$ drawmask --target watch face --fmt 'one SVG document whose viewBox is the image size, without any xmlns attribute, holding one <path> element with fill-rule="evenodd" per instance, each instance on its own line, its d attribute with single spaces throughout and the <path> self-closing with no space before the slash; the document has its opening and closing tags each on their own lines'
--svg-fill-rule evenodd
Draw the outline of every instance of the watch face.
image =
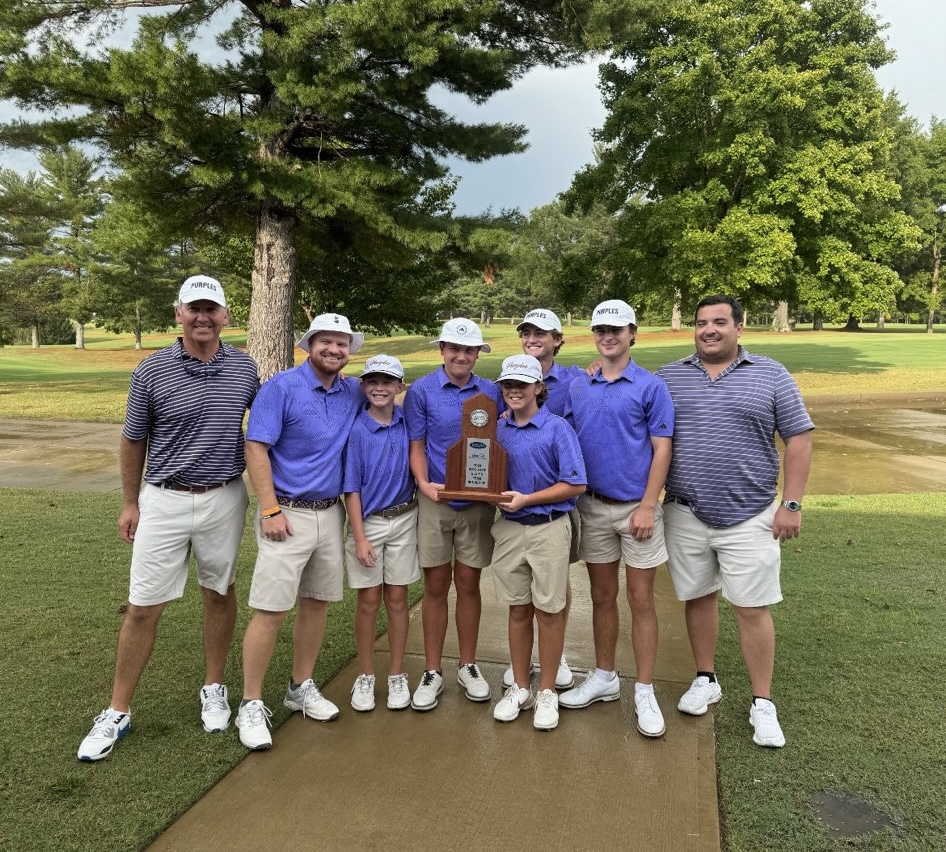
<svg viewBox="0 0 946 852">
<path fill-rule="evenodd" d="M 470 421 L 473 426 L 480 428 L 486 426 L 489 421 L 489 417 L 487 411 L 480 409 L 473 410 L 470 415 Z"/>
<path fill-rule="evenodd" d="M 796 512 L 801 510 L 801 503 L 794 501 L 782 501 L 782 506 L 791 511 Z"/>
</svg>

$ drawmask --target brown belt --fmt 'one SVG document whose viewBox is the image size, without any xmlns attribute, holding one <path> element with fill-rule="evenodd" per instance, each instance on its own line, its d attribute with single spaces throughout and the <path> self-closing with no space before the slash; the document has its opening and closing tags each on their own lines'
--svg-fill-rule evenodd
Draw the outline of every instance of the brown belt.
<svg viewBox="0 0 946 852">
<path fill-rule="evenodd" d="M 204 485 L 191 485 L 169 481 L 159 483 L 157 487 L 167 490 L 197 494 L 202 494 L 225 486 L 241 477 L 235 477 L 232 479 L 217 483 Z"/>
<path fill-rule="evenodd" d="M 407 502 L 399 504 L 371 513 L 371 516 L 376 516 L 387 519 L 398 517 L 412 510 L 417 504 L 417 500 L 413 499 Z"/>
<path fill-rule="evenodd" d="M 276 500 L 279 505 L 291 508 L 307 509 L 317 511 L 328 509 L 338 502 L 338 497 L 330 499 L 311 501 L 313 500 L 295 500 L 285 497 L 277 496 Z"/>
</svg>

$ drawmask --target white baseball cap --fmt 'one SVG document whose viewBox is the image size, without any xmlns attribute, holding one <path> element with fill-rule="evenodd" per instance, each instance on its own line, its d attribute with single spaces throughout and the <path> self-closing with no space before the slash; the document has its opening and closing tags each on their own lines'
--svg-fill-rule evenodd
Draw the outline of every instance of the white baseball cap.
<svg viewBox="0 0 946 852">
<path fill-rule="evenodd" d="M 187 278 L 183 283 L 180 289 L 178 299 L 179 304 L 186 304 L 197 301 L 204 300 L 211 301 L 226 308 L 226 301 L 223 289 L 219 281 L 209 276 L 203 275 L 195 275 Z"/>
<path fill-rule="evenodd" d="M 491 349 L 490 345 L 484 342 L 480 328 L 475 322 L 463 317 L 457 317 L 444 323 L 441 333 L 438 339 L 431 344 L 448 343 L 469 347 L 478 347 L 485 353 L 489 353 Z"/>
<path fill-rule="evenodd" d="M 381 355 L 373 356 L 366 360 L 361 376 L 364 377 L 370 374 L 382 374 L 403 380 L 404 374 L 404 370 L 400 361 L 395 357 L 382 354 Z"/>
<path fill-rule="evenodd" d="M 636 317 L 633 308 L 628 304 L 621 300 L 614 299 L 605 301 L 596 306 L 591 317 L 590 328 L 600 325 L 619 327 L 632 325 L 636 327 Z"/>
<path fill-rule="evenodd" d="M 506 380 L 518 381 L 530 384 L 543 381 L 543 376 L 540 362 L 532 356 L 523 354 L 508 357 L 503 361 L 499 378 L 494 383 L 499 383 Z"/>
<path fill-rule="evenodd" d="M 339 332 L 350 335 L 349 353 L 354 355 L 364 344 L 364 334 L 357 332 L 353 332 L 350 326 L 349 321 L 345 316 L 332 313 L 317 315 L 311 322 L 309 329 L 297 342 L 297 347 L 307 352 L 309 352 L 311 338 L 318 332 Z"/>
<path fill-rule="evenodd" d="M 562 328 L 559 319 L 555 313 L 548 309 L 540 308 L 528 312 L 517 326 L 517 332 L 521 331 L 525 325 L 531 325 L 541 330 L 550 331 L 562 332 Z"/>
</svg>

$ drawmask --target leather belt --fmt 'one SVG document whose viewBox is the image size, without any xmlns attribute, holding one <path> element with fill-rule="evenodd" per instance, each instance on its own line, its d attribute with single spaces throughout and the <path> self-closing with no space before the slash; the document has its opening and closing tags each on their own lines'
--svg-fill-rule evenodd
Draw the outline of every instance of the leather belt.
<svg viewBox="0 0 946 852">
<path fill-rule="evenodd" d="M 382 509 L 371 513 L 371 516 L 375 516 L 387 519 L 398 517 L 412 510 L 417 504 L 416 498 L 409 501 Z"/>
<path fill-rule="evenodd" d="M 681 497 L 673 495 L 665 495 L 663 503 L 675 503 L 688 508 L 690 507 L 690 503 L 688 501 Z"/>
<path fill-rule="evenodd" d="M 617 505 L 627 503 L 632 501 L 621 500 L 604 495 L 589 489 L 585 493 L 592 498 L 606 504 Z"/>
<path fill-rule="evenodd" d="M 550 523 L 564 516 L 569 513 L 562 511 L 553 511 L 547 515 L 532 514 L 514 518 L 507 518 L 505 519 L 523 525 L 531 526 Z"/>
<path fill-rule="evenodd" d="M 202 494 L 223 487 L 240 478 L 239 476 L 222 482 L 205 485 L 191 485 L 169 481 L 165 481 L 158 484 L 158 487 L 165 490 L 170 490 L 180 492 L 186 492 L 196 494 Z"/>
<path fill-rule="evenodd" d="M 319 500 L 295 500 L 285 497 L 277 496 L 276 500 L 279 505 L 291 508 L 305 509 L 317 511 L 328 509 L 337 503 L 339 498 L 337 497 L 331 499 Z"/>
</svg>

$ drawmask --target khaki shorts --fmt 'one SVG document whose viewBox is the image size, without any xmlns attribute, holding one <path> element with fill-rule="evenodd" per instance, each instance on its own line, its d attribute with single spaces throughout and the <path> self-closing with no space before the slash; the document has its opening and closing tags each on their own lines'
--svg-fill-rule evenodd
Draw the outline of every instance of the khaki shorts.
<svg viewBox="0 0 946 852">
<path fill-rule="evenodd" d="M 742 523 L 727 528 L 712 528 L 702 522 L 688 508 L 676 503 L 668 503 L 664 506 L 667 549 L 669 553 L 668 566 L 678 600 L 692 600 L 722 589 L 723 596 L 735 606 L 764 607 L 783 600 L 780 585 L 780 544 L 772 535 L 772 525 L 776 509 L 776 503 Z"/>
<path fill-rule="evenodd" d="M 139 496 L 139 523 L 134 537 L 130 577 L 129 602 L 139 606 L 157 605 L 182 597 L 186 583 L 191 551 L 196 559 L 198 585 L 223 595 L 234 582 L 248 503 L 247 491 L 243 479 L 239 478 L 219 488 L 199 494 L 169 490 L 143 483 Z"/>
<path fill-rule="evenodd" d="M 343 599 L 343 562 L 344 558 L 343 535 L 344 512 L 342 502 L 338 502 L 324 511 L 280 506 L 294 533 L 283 541 L 273 541 L 261 535 L 259 513 L 253 518 L 258 546 L 258 553 L 249 595 L 249 607 L 265 611 L 285 612 L 294 608 L 298 596 L 327 601 L 337 601 Z"/>
<path fill-rule="evenodd" d="M 496 543 L 492 567 L 495 590 L 498 601 L 509 606 L 531 604 L 542 612 L 557 613 L 564 609 L 569 579 L 569 553 L 571 538 L 570 516 L 566 515 L 550 522 L 531 526 L 517 523 L 500 517 L 492 526 L 492 535 Z"/>
<path fill-rule="evenodd" d="M 578 499 L 577 507 L 581 517 L 580 556 L 586 563 L 601 564 L 623 560 L 625 566 L 640 569 L 653 569 L 667 560 L 667 552 L 664 541 L 662 509 L 658 504 L 655 510 L 655 523 L 652 538 L 640 542 L 629 532 L 629 522 L 632 512 L 639 506 L 639 502 L 607 503 L 583 493 Z"/>
<path fill-rule="evenodd" d="M 383 518 L 373 514 L 363 519 L 363 528 L 366 537 L 374 549 L 377 557 L 377 564 L 372 567 L 366 567 L 357 559 L 355 542 L 350 531 L 345 540 L 346 567 L 349 587 L 354 589 L 375 587 L 381 585 L 407 585 L 419 579 L 420 573 L 417 550 L 417 525 L 418 511 L 416 507 L 404 514 L 393 518 Z"/>
<path fill-rule="evenodd" d="M 493 550 L 493 540 L 490 530 L 496 514 L 495 508 L 491 503 L 475 502 L 461 511 L 454 510 L 446 503 L 434 503 L 419 493 L 418 550 L 421 567 L 428 568 L 450 563 L 454 560 L 476 569 L 482 569 L 491 563 Z"/>
</svg>

